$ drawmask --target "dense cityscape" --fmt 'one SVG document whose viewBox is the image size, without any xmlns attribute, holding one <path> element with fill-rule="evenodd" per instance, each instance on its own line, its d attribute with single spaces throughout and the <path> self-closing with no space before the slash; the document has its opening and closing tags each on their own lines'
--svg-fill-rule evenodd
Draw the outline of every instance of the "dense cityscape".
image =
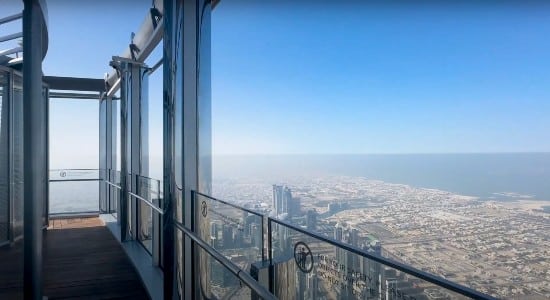
<svg viewBox="0 0 550 300">
<path fill-rule="evenodd" d="M 217 197 L 280 219 L 337 240 L 406 264 L 499 298 L 514 299 L 550 299 L 550 214 L 544 211 L 549 202 L 535 200 L 529 196 L 503 192 L 499 196 L 509 196 L 510 201 L 499 201 L 459 195 L 434 189 L 427 189 L 366 179 L 361 177 L 327 176 L 319 178 L 289 180 L 283 185 L 273 185 L 269 182 L 260 180 L 223 180 L 214 182 L 214 193 Z M 278 255 L 282 262 L 289 262 L 284 272 L 294 272 L 295 296 L 300 299 L 339 298 L 360 299 L 454 299 L 456 295 L 386 267 L 381 267 L 369 260 L 314 240 L 308 242 L 315 257 L 315 269 L 309 274 L 299 273 L 294 265 L 293 245 L 304 238 L 288 229 L 275 229 L 275 245 L 282 249 Z M 218 217 L 212 217 L 211 229 L 217 248 L 222 248 L 245 268 L 249 269 L 251 264 L 260 257 L 260 222 L 257 216 L 228 209 L 218 211 Z M 230 216 L 224 222 L 220 216 Z M 244 252 L 238 248 L 254 249 Z"/>
</svg>

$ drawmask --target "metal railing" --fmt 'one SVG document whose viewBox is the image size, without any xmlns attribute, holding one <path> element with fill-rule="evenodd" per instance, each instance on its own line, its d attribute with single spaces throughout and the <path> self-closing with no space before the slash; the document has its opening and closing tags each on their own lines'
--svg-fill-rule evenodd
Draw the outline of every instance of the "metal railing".
<svg viewBox="0 0 550 300">
<path fill-rule="evenodd" d="M 332 238 L 315 233 L 281 220 L 270 217 L 268 217 L 268 245 L 270 257 L 270 263 L 273 264 L 273 224 L 277 224 L 310 237 L 351 253 L 381 264 L 430 283 L 469 298 L 476 299 L 495 300 L 495 298 L 454 282 L 445 279 L 391 259 L 376 254 L 370 253 L 355 246 L 340 242 Z"/>
<path fill-rule="evenodd" d="M 174 226 L 190 238 L 193 242 L 211 256 L 226 269 L 249 287 L 255 293 L 265 299 L 275 299 L 273 287 L 273 282 L 278 280 L 273 272 L 275 247 L 274 243 L 274 234 L 280 234 L 274 227 L 290 230 L 303 236 L 317 241 L 349 253 L 403 273 L 454 293 L 470 298 L 492 300 L 496 298 L 482 293 L 470 288 L 389 258 L 362 249 L 358 247 L 297 226 L 286 221 L 267 216 L 261 213 L 193 190 L 191 194 L 196 216 L 194 223 L 195 233 L 180 223 L 174 221 Z M 270 266 L 269 277 L 271 293 L 257 281 L 248 274 L 246 269 L 240 267 L 234 263 L 219 250 L 207 242 L 211 237 L 202 237 L 198 222 L 201 222 L 200 217 L 206 218 L 208 211 L 223 219 L 223 212 L 231 212 L 230 208 L 245 213 L 243 219 L 248 214 L 258 218 L 261 228 L 260 233 L 257 233 L 261 250 L 261 260 L 268 261 Z M 128 195 L 145 204 L 161 216 L 165 213 L 160 203 L 161 194 L 160 183 L 156 183 L 158 187 L 157 196 L 159 202 L 158 206 L 146 196 L 141 195 L 137 192 L 127 191 Z M 51 182 L 68 181 L 94 181 L 100 179 L 90 178 L 77 178 L 75 179 L 56 179 Z M 107 180 L 103 180 L 104 183 L 120 190 L 122 186 Z M 140 179 L 157 181 L 143 176 L 134 175 L 136 186 Z M 215 204 L 207 207 L 203 204 L 205 199 Z M 291 241 L 291 235 L 277 237 Z M 73 171 L 80 171 L 85 172 L 98 170 L 82 169 Z M 236 218 L 228 216 L 227 221 L 231 221 Z M 154 222 L 154 226 L 161 226 Z M 266 229 L 263 225 L 268 224 Z M 62 172 L 67 170 L 56 170 Z M 313 258 L 310 263 L 313 265 Z M 216 212 L 216 208 L 221 210 Z M 149 194 L 149 186 L 147 186 Z"/>
<path fill-rule="evenodd" d="M 83 168 L 79 169 L 49 169 L 50 194 L 48 206 L 50 207 L 49 215 L 54 217 L 69 216 L 90 215 L 99 214 L 99 207 L 95 208 L 96 198 L 92 193 L 98 193 L 96 197 L 99 197 L 99 192 L 93 182 L 100 182 L 100 169 L 90 169 Z M 91 199 L 84 200 L 80 195 L 85 195 Z"/>
<path fill-rule="evenodd" d="M 195 245 L 199 246 L 218 262 L 227 270 L 235 276 L 255 293 L 257 297 L 259 297 L 262 299 L 277 299 L 274 295 L 269 292 L 266 288 L 260 285 L 260 283 L 233 263 L 223 255 L 200 238 L 182 224 L 175 221 L 174 224 L 175 228 L 179 230 L 191 239 Z"/>
<path fill-rule="evenodd" d="M 256 211 L 247 208 L 241 207 L 232 203 L 222 200 L 213 197 L 196 191 L 192 191 L 192 198 L 194 202 L 195 208 L 203 209 L 202 205 L 198 203 L 199 199 L 201 197 L 213 202 L 224 205 L 255 216 L 261 220 L 260 224 L 261 242 L 261 256 L 263 260 L 267 259 L 266 254 L 265 243 L 264 239 L 265 227 L 265 220 L 266 220 L 264 215 Z M 205 212 L 201 212 L 202 215 Z"/>
<path fill-rule="evenodd" d="M 262 239 L 267 235 L 267 252 L 269 256 L 269 263 L 272 267 L 274 264 L 273 252 L 275 251 L 273 241 L 274 225 L 281 226 L 316 240 L 363 258 L 393 269 L 436 286 L 469 298 L 475 299 L 494 300 L 496 298 L 477 291 L 473 289 L 432 274 L 383 256 L 368 252 L 352 245 L 343 243 L 334 239 L 308 230 L 281 220 L 267 216 L 261 213 L 221 200 L 215 198 L 198 192 L 192 192 L 195 194 L 206 198 L 257 216 L 262 217 Z M 270 286 L 273 286 L 272 281 L 277 280 L 272 273 L 273 269 L 271 266 L 270 279 Z M 267 233 L 263 229 L 264 221 L 267 221 Z M 200 209 L 200 205 L 195 205 L 196 209 Z M 262 245 L 266 242 L 262 240 Z M 195 197 L 194 201 L 198 201 Z M 289 237 L 284 238 L 289 239 Z"/>
</svg>

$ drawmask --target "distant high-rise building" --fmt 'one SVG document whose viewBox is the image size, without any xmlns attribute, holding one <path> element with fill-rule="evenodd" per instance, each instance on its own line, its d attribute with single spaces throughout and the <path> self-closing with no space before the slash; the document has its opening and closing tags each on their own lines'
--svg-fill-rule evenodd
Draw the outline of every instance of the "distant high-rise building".
<svg viewBox="0 0 550 300">
<path fill-rule="evenodd" d="M 314 210 L 312 209 L 308 211 L 306 217 L 306 226 L 308 230 L 310 230 L 315 231 L 317 227 L 317 212 Z"/>
<path fill-rule="evenodd" d="M 210 236 L 211 246 L 215 247 L 213 248 L 218 248 L 219 244 L 218 233 L 218 226 L 220 225 L 214 222 L 211 222 L 210 225 Z"/>
<path fill-rule="evenodd" d="M 251 235 L 251 242 L 253 246 L 259 248 L 257 249 L 261 249 L 263 248 L 262 241 L 262 233 L 260 228 L 261 227 L 256 224 L 251 224 L 250 237 Z"/>
<path fill-rule="evenodd" d="M 382 287 L 382 274 L 381 276 L 382 265 L 378 262 L 369 259 L 361 256 L 359 264 L 361 267 L 361 272 L 366 275 L 370 279 L 366 281 L 367 289 L 367 294 L 373 297 L 377 296 L 382 297 L 381 291 Z M 382 252 L 382 248 L 380 243 L 373 235 L 368 235 L 365 243 L 362 248 L 366 251 L 381 256 Z"/>
<path fill-rule="evenodd" d="M 292 216 L 301 216 L 301 199 L 297 197 L 293 197 L 291 198 L 289 214 Z"/>
<path fill-rule="evenodd" d="M 287 187 L 285 185 L 283 192 L 283 197 L 282 201 L 283 205 L 281 214 L 282 213 L 286 213 L 290 216 L 293 216 L 294 214 L 292 210 L 292 204 L 293 200 L 291 190 Z"/>
<path fill-rule="evenodd" d="M 335 247 L 335 259 L 345 268 L 340 271 L 347 275 L 349 270 L 354 270 L 357 259 L 357 255 L 353 253 L 340 248 L 341 247 Z M 338 241 L 345 243 L 349 243 L 353 240 L 353 236 L 355 233 L 355 239 L 358 240 L 358 233 L 356 229 L 352 229 L 347 227 L 346 223 L 337 223 L 335 226 L 334 238 Z M 336 287 L 337 292 L 340 298 L 345 299 L 354 299 L 353 290 L 351 287 L 347 288 L 339 286 L 340 287 Z"/>
<path fill-rule="evenodd" d="M 234 247 L 233 236 L 233 228 L 230 226 L 223 224 L 222 225 L 222 234 L 223 248 L 228 249 L 230 249 Z"/>
<path fill-rule="evenodd" d="M 277 185 L 273 185 L 273 203 L 272 201 L 273 211 L 275 215 L 277 215 L 281 214 L 282 210 L 283 202 L 283 186 Z"/>
<path fill-rule="evenodd" d="M 306 294 L 305 299 L 310 300 L 314 300 L 318 299 L 319 284 L 319 280 L 316 271 L 315 267 L 311 273 L 307 275 L 306 288 Z"/>
<path fill-rule="evenodd" d="M 285 186 L 279 185 L 273 185 L 273 197 L 272 201 L 273 211 L 275 215 L 286 214 L 290 216 L 294 216 L 298 214 L 300 209 L 299 199 L 296 204 L 296 200 L 292 197 L 292 193 L 291 189 Z"/>
</svg>

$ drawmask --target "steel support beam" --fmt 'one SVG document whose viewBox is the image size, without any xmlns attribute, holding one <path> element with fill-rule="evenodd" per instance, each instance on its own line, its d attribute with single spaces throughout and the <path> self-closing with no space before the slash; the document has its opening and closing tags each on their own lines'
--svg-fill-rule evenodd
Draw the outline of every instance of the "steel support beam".
<svg viewBox="0 0 550 300">
<path fill-rule="evenodd" d="M 16 33 L 3 36 L 0 36 L 0 42 L 3 42 L 13 40 L 19 38 L 21 38 L 23 36 L 23 32 L 18 32 L 20 33 Z"/>
<path fill-rule="evenodd" d="M 42 300 L 42 219 L 47 196 L 48 175 L 47 164 L 47 104 L 44 100 L 42 78 L 42 62 L 47 46 L 47 35 L 45 17 L 45 5 L 40 0 L 24 0 L 23 23 L 23 51 L 25 59 L 23 67 L 23 94 L 24 146 L 24 295 L 25 299 Z"/>
<path fill-rule="evenodd" d="M 48 84 L 49 88 L 52 90 L 61 90 L 84 91 L 88 91 L 105 92 L 105 82 L 103 79 L 87 78 L 66 77 L 50 76 L 44 76 L 44 83 Z"/>
<path fill-rule="evenodd" d="M 121 77 L 121 170 L 121 191 L 119 211 L 119 219 L 121 226 L 121 236 L 123 241 L 128 240 L 135 240 L 138 235 L 138 201 L 132 197 L 127 192 L 140 193 L 136 175 L 139 175 L 147 177 L 149 172 L 148 159 L 148 121 L 147 66 L 133 61 L 118 57 L 113 57 L 112 65 L 119 70 Z"/>
<path fill-rule="evenodd" d="M 164 25 L 163 38 L 163 145 L 163 209 L 165 213 L 162 217 L 162 245 L 163 283 L 163 292 L 164 300 L 171 300 L 176 299 L 177 291 L 177 273 L 178 269 L 176 265 L 177 259 L 175 240 L 174 217 L 176 204 L 175 203 L 175 198 L 178 193 L 175 186 L 175 175 L 174 160 L 175 152 L 174 128 L 175 124 L 174 113 L 174 87 L 172 75 L 175 73 L 175 59 L 173 50 L 175 37 L 174 28 L 175 2 L 170 0 L 164 0 L 164 14 L 163 21 Z"/>
<path fill-rule="evenodd" d="M 22 18 L 22 13 L 18 13 L 7 17 L 1 18 L 0 19 L 0 25 L 3 24 L 11 22 L 19 19 Z"/>
<path fill-rule="evenodd" d="M 156 22 L 151 14 L 147 14 L 139 29 L 136 33 L 133 41 L 130 41 L 130 33 L 128 33 L 129 40 L 129 45 L 119 57 L 131 59 L 137 62 L 144 62 L 161 40 L 163 36 L 164 28 L 164 18 L 161 19 L 160 22 Z M 113 95 L 120 87 L 120 83 L 118 73 L 112 70 L 105 81 L 109 91 L 109 95 Z M 164 15 L 164 4 L 163 0 L 153 0 L 153 5 L 160 14 Z M 137 50 L 137 53 L 132 53 L 130 44 L 133 44 Z"/>
</svg>

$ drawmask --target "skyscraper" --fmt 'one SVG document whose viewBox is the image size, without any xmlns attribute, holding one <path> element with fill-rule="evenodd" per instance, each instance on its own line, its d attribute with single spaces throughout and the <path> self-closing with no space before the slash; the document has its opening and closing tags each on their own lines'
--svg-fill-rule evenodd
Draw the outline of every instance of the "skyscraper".
<svg viewBox="0 0 550 300">
<path fill-rule="evenodd" d="M 292 204 L 293 201 L 292 196 L 291 190 L 287 187 L 285 185 L 283 192 L 282 205 L 283 203 L 283 211 L 280 213 L 287 213 L 290 217 L 294 215 Z"/>
<path fill-rule="evenodd" d="M 273 199 L 272 201 L 273 211 L 275 215 L 278 215 L 286 213 L 290 216 L 293 216 L 297 214 L 300 208 L 295 208 L 296 204 L 293 198 L 291 189 L 286 186 L 280 185 L 273 185 Z"/>
<path fill-rule="evenodd" d="M 274 215 L 278 215 L 282 213 L 283 199 L 283 186 L 279 185 L 273 185 L 273 200 L 272 204 Z"/>
<path fill-rule="evenodd" d="M 317 212 L 314 210 L 312 209 L 307 212 L 306 221 L 306 226 L 308 230 L 315 231 L 317 226 Z"/>
</svg>

